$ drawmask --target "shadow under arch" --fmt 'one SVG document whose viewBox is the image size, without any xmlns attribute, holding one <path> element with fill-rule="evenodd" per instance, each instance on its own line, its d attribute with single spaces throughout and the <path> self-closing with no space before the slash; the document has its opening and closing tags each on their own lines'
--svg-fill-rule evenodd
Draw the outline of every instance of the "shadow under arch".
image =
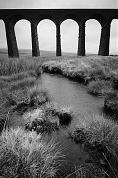
<svg viewBox="0 0 118 178">
<path fill-rule="evenodd" d="M 5 27 L 5 25 L 4 20 L 0 19 L 0 56 L 3 55 L 7 56 L 8 55 L 7 52 L 8 51 L 7 48 L 7 42 L 6 35 L 5 30 L 6 32 Z"/>
<path fill-rule="evenodd" d="M 38 24 L 37 28 L 38 34 L 39 44 L 40 52 L 41 56 L 55 56 L 56 46 L 56 26 L 54 22 L 55 21 L 53 21 L 49 19 L 42 19 Z"/>
<path fill-rule="evenodd" d="M 62 53 L 63 55 L 65 52 L 65 56 L 67 52 L 68 53 L 71 55 L 73 55 L 77 54 L 78 48 L 77 50 L 78 46 L 78 41 L 79 27 L 78 23 L 75 20 L 71 19 L 67 19 L 62 22 L 60 27 L 61 31 L 61 35 L 62 49 L 63 53 Z"/>
<path fill-rule="evenodd" d="M 118 55 L 118 19 L 113 19 L 111 22 L 110 37 L 110 48 L 109 46 L 110 51 L 110 55 Z"/>
<path fill-rule="evenodd" d="M 101 23 L 96 19 L 88 19 L 86 22 L 85 27 L 86 25 L 85 31 L 85 35 L 86 33 L 85 38 L 85 46 L 87 56 L 89 54 L 98 54 L 100 41 L 101 33 Z"/>
<path fill-rule="evenodd" d="M 25 19 L 22 19 L 18 20 L 15 24 L 15 28 L 14 26 L 16 37 L 17 43 L 19 51 L 20 56 L 23 55 L 31 55 L 31 51 L 32 47 L 31 42 L 31 25 L 29 20 Z"/>
</svg>

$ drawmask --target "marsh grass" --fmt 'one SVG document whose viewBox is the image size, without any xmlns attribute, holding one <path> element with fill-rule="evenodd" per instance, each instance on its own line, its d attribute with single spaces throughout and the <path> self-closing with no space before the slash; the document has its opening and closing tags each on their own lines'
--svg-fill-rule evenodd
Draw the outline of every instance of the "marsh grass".
<svg viewBox="0 0 118 178">
<path fill-rule="evenodd" d="M 100 168 L 96 165 L 91 163 L 91 164 L 84 163 L 86 164 L 80 165 L 75 167 L 75 172 L 76 178 L 106 178 L 107 173 L 101 168 Z"/>
<path fill-rule="evenodd" d="M 32 131 L 36 131 L 37 134 L 50 134 L 54 131 L 59 129 L 59 125 L 58 118 L 55 118 L 55 117 L 51 115 L 46 113 L 44 108 L 43 111 L 41 108 L 37 108 L 39 109 L 36 109 L 30 112 L 28 112 L 24 114 L 24 118 L 26 122 L 25 129 L 30 131 L 34 130 Z"/>
<path fill-rule="evenodd" d="M 74 58 L 70 59 L 72 58 L 65 59 L 67 58 L 63 58 L 63 60 L 56 60 L 45 62 L 42 64 L 42 68 L 44 72 L 56 74 L 60 74 L 72 80 L 74 80 L 80 83 L 86 84 L 86 85 L 90 83 L 88 82 L 95 81 L 103 81 L 103 79 L 106 83 L 107 84 L 111 82 L 112 83 L 113 81 L 114 86 L 116 86 L 118 82 L 118 75 L 117 66 L 118 68 L 117 58 L 115 57 L 105 57 L 93 56 L 89 56 L 91 57 Z M 95 88 L 94 84 L 89 84 L 94 88 Z"/>
<path fill-rule="evenodd" d="M 4 177 L 11 177 L 9 178 L 18 177 L 26 177 L 33 178 L 37 177 L 44 178 L 48 177 L 50 178 L 55 176 L 58 169 L 60 165 L 60 160 L 62 160 L 62 156 L 56 144 L 52 140 L 48 143 L 46 143 L 42 140 L 40 135 L 36 135 L 36 133 L 32 132 L 26 132 L 19 128 L 17 129 L 13 129 L 4 131 L 0 137 L 0 175 Z"/>
<path fill-rule="evenodd" d="M 104 103 L 104 109 L 105 113 L 111 115 L 113 119 L 117 120 L 118 110 L 118 94 L 117 89 L 114 93 L 114 91 L 109 93 L 105 98 Z"/>
<path fill-rule="evenodd" d="M 0 59 L 0 76 L 4 76 L 4 75 L 8 76 L 13 74 L 17 74 L 17 73 L 29 71 L 34 70 L 36 72 L 37 70 L 39 74 L 39 69 L 41 66 L 42 61 L 37 58 L 36 59 L 30 58 L 14 58 L 16 59 L 12 58 L 14 59 L 10 58 L 6 58 L 4 59 Z"/>
<path fill-rule="evenodd" d="M 39 77 L 39 74 L 41 74 L 41 61 L 36 59 L 37 60 L 29 59 L 31 60 L 25 59 L 11 59 L 5 58 L 4 60 L 0 59 L 0 105 L 1 109 L 0 120 L 0 131 L 2 131 L 8 113 L 11 108 L 11 107 L 19 105 L 21 103 L 26 102 L 24 103 L 28 102 L 28 97 L 27 92 L 28 88 L 29 88 L 35 85 L 37 77 Z"/>
<path fill-rule="evenodd" d="M 111 81 L 99 80 L 101 79 L 94 81 L 92 81 L 90 82 L 87 87 L 88 93 L 89 93 L 96 96 L 104 96 L 109 93 L 113 90 L 112 82 Z"/>
<path fill-rule="evenodd" d="M 89 153 L 91 158 L 90 159 L 92 163 L 96 164 L 101 168 L 103 168 L 105 172 L 107 172 L 108 175 L 114 175 L 114 177 L 117 177 L 118 175 L 118 166 L 117 168 L 118 160 L 118 124 L 113 121 L 109 119 L 105 119 L 103 116 L 95 115 L 93 117 L 89 118 L 84 117 L 80 119 L 80 121 L 78 124 L 77 129 L 73 132 L 72 137 L 76 143 L 80 143 L 84 145 L 84 147 Z"/>
<path fill-rule="evenodd" d="M 28 97 L 29 95 L 31 105 L 38 106 L 39 106 L 45 103 L 50 101 L 51 100 L 51 96 L 49 96 L 48 92 L 44 89 L 43 89 L 37 84 L 38 85 L 34 85 L 34 86 L 29 88 L 28 91 Z"/>
<path fill-rule="evenodd" d="M 66 106 L 62 106 L 60 107 L 57 103 L 47 102 L 45 106 L 44 105 L 44 109 L 45 115 L 49 116 L 50 115 L 53 117 L 57 117 L 59 121 L 59 125 L 62 126 L 68 126 L 71 122 L 74 116 L 74 114 L 71 108 L 71 107 Z"/>
<path fill-rule="evenodd" d="M 57 131 L 62 126 L 64 127 L 69 125 L 74 116 L 72 112 L 68 107 L 63 108 L 59 108 L 57 104 L 53 103 L 48 101 L 48 102 L 42 105 L 38 108 L 32 111 L 27 112 L 24 116 L 23 116 L 26 121 L 26 127 L 25 125 L 26 130 L 35 131 L 39 134 L 39 133 L 44 134 L 46 133 L 50 134 L 54 131 Z"/>
</svg>

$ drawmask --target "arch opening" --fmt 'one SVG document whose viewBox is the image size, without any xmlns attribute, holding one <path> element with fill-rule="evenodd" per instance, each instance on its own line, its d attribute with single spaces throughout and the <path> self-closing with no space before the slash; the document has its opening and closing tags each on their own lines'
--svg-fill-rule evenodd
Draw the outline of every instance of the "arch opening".
<svg viewBox="0 0 118 178">
<path fill-rule="evenodd" d="M 71 55 L 77 55 L 78 45 L 78 39 L 79 27 L 76 21 L 75 21 L 71 19 L 66 19 L 68 20 L 63 21 L 61 25 L 61 40 L 62 54 L 65 55 L 67 54 L 65 53 L 69 53 Z"/>
<path fill-rule="evenodd" d="M 113 19 L 111 23 L 110 36 L 110 49 L 109 47 L 110 51 L 110 55 L 118 55 L 118 19 Z"/>
<path fill-rule="evenodd" d="M 86 43 L 85 44 L 86 53 L 87 55 L 92 54 L 98 54 L 100 42 L 101 30 L 101 25 L 98 21 L 94 19 L 91 19 L 86 21 L 85 38 Z"/>
<path fill-rule="evenodd" d="M 37 28 L 38 34 L 39 44 L 40 52 L 41 56 L 48 56 L 46 55 L 50 56 L 49 55 L 53 56 L 55 55 L 56 47 L 56 26 L 54 22 L 48 19 L 43 19 L 45 20 L 41 20 L 38 25 Z"/>
<path fill-rule="evenodd" d="M 27 20 L 21 19 L 23 20 L 19 20 L 15 25 L 15 31 L 17 43 L 19 51 L 20 56 L 23 55 L 31 55 L 31 51 L 32 47 L 31 42 L 31 26 L 29 21 Z"/>
<path fill-rule="evenodd" d="M 6 35 L 5 25 L 3 20 L 0 20 L 0 55 L 7 55 L 7 50 L 8 52 L 7 48 L 7 44 Z"/>
</svg>

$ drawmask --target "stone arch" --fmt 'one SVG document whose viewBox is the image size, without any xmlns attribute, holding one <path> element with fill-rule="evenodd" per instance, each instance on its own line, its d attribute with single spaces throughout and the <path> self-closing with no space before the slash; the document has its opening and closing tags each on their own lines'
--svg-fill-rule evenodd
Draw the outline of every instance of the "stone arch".
<svg viewBox="0 0 118 178">
<path fill-rule="evenodd" d="M 62 50 L 63 52 L 76 53 L 77 53 L 78 39 L 79 28 L 78 24 L 75 20 L 71 19 L 68 19 L 64 20 L 61 24 L 61 34 Z"/>
<path fill-rule="evenodd" d="M 49 19 L 42 19 L 38 24 L 37 28 L 38 34 L 39 43 L 40 49 L 40 51 L 41 49 L 40 54 L 45 56 L 46 55 L 54 55 L 54 53 L 56 50 L 56 27 L 55 22 Z"/>
<path fill-rule="evenodd" d="M 2 49 L 2 53 L 6 54 L 7 56 L 7 43 L 5 29 L 5 24 L 3 20 L 1 18 L 0 21 L 0 49 Z"/>
<path fill-rule="evenodd" d="M 100 42 L 101 30 L 101 26 L 100 22 L 96 19 L 90 19 L 86 21 L 85 38 L 86 43 L 85 44 L 86 54 L 98 54 L 99 46 Z"/>
<path fill-rule="evenodd" d="M 118 19 L 113 19 L 111 23 L 110 36 L 110 55 L 118 55 Z"/>
<path fill-rule="evenodd" d="M 31 25 L 29 20 L 23 19 L 18 20 L 15 24 L 15 28 L 16 38 L 19 50 L 19 54 L 22 55 L 22 51 L 23 53 L 22 49 L 27 50 L 23 52 L 28 52 L 26 53 L 31 54 L 31 47 L 32 49 L 31 40 Z"/>
</svg>

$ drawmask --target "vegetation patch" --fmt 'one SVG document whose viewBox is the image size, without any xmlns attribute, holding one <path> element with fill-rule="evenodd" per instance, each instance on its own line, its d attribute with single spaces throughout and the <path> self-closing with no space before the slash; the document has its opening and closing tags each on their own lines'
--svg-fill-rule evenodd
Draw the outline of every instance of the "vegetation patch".
<svg viewBox="0 0 118 178">
<path fill-rule="evenodd" d="M 54 142 L 55 141 L 51 141 L 48 143 L 44 143 L 46 142 L 42 141 L 41 136 L 36 134 L 35 132 L 26 132 L 19 128 L 12 130 L 14 129 L 4 131 L 0 137 L 0 175 L 3 177 L 7 177 L 11 178 L 16 177 L 27 177 L 34 178 L 38 177 L 45 178 L 49 177 L 50 178 L 55 176 L 59 167 L 62 156 L 59 150 Z"/>
<path fill-rule="evenodd" d="M 40 134 L 46 133 L 50 134 L 51 133 L 54 131 L 59 129 L 59 125 L 58 118 L 54 118 L 54 117 L 50 115 L 46 115 L 44 111 L 40 108 L 38 109 L 36 109 L 30 112 L 24 114 L 24 116 L 23 116 L 26 121 L 26 124 L 25 129 L 31 131 L 32 131 L 32 130 L 37 132 L 37 134 L 42 133 Z"/>
<path fill-rule="evenodd" d="M 103 169 L 94 164 L 90 163 L 85 163 L 83 164 L 78 166 L 78 164 L 75 168 L 75 172 L 72 174 L 74 174 L 76 178 L 85 178 L 83 177 L 88 178 L 106 178 L 107 174 Z"/>
<path fill-rule="evenodd" d="M 6 58 L 4 59 L 0 58 L 0 76 L 7 76 L 20 73 L 22 72 L 31 71 L 35 71 L 36 75 L 40 75 L 41 71 L 41 67 L 42 61 L 38 59 L 28 58 L 19 58 L 11 59 L 13 58 L 8 59 L 10 58 Z"/>
<path fill-rule="evenodd" d="M 42 133 L 51 133 L 56 130 L 58 130 L 60 126 L 66 126 L 70 123 L 72 119 L 72 115 L 69 109 L 65 108 L 60 109 L 60 110 L 55 107 L 52 103 L 46 103 L 46 104 L 41 106 L 40 108 L 36 109 L 33 111 L 25 113 L 24 116 L 23 116 L 26 121 L 27 122 L 25 127 L 26 129 L 31 131 L 33 130 L 37 132 L 37 134 Z"/>
<path fill-rule="evenodd" d="M 109 176 L 114 175 L 114 177 L 117 177 L 118 175 L 118 170 L 117 166 L 118 164 L 117 154 L 118 146 L 118 125 L 114 122 L 101 116 L 95 116 L 92 118 L 81 118 L 76 130 L 71 134 L 71 138 L 78 144 L 79 143 L 83 144 L 84 148 L 89 152 L 90 158 L 88 161 L 88 162 L 98 166 L 98 167 L 103 169 Z"/>
<path fill-rule="evenodd" d="M 117 92 L 111 92 L 113 93 L 109 93 L 106 97 L 104 103 L 104 108 L 105 112 L 113 116 L 117 119 L 118 111 L 118 96 Z"/>
<path fill-rule="evenodd" d="M 95 80 L 97 81 L 92 81 L 88 84 L 87 89 L 88 89 L 88 93 L 89 93 L 96 96 L 104 96 L 113 90 L 112 84 L 111 81 L 99 80 Z"/>
<path fill-rule="evenodd" d="M 47 116 L 50 115 L 53 117 L 57 117 L 59 121 L 59 125 L 62 126 L 68 126 L 71 122 L 74 116 L 73 112 L 72 112 L 71 108 L 67 107 L 59 107 L 56 103 L 52 103 L 50 102 L 46 104 L 45 107 L 45 113 Z"/>
</svg>

